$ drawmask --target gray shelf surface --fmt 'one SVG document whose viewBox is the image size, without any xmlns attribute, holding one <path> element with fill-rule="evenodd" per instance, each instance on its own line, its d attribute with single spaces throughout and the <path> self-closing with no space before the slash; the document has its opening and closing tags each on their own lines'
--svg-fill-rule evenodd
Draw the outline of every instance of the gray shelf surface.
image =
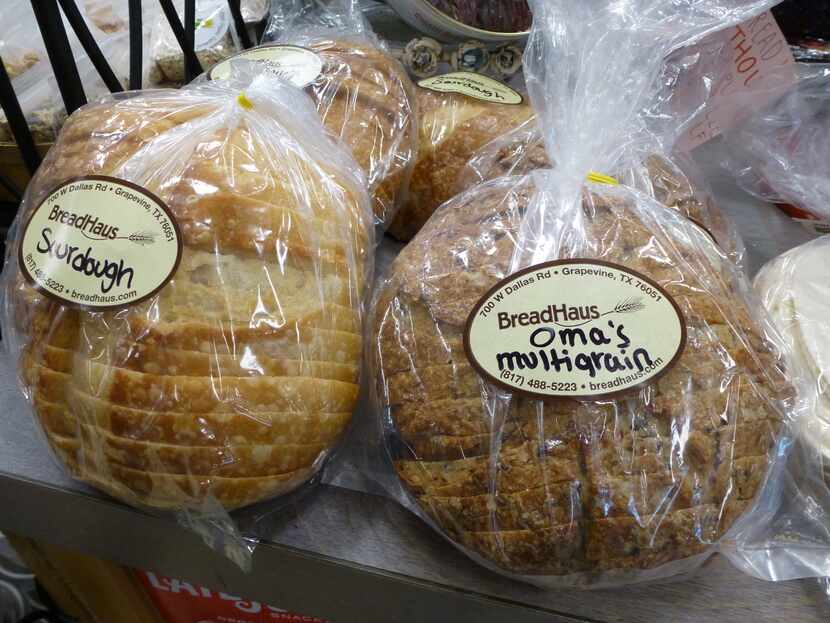
<svg viewBox="0 0 830 623">
<path fill-rule="evenodd" d="M 252 573 L 244 573 L 228 560 L 208 549 L 198 536 L 168 518 L 147 515 L 113 501 L 66 476 L 51 457 L 32 420 L 7 363 L 0 366 L 0 529 L 80 550 L 122 564 L 142 568 L 339 623 L 448 621 L 503 622 L 607 621 L 656 622 L 714 621 L 759 623 L 769 621 L 817 622 L 830 620 L 830 600 L 816 580 L 768 583 L 740 574 L 719 557 L 711 560 L 694 577 L 670 582 L 599 591 L 544 590 L 504 579 L 475 565 L 404 508 L 386 497 L 331 484 L 322 485 L 274 514 L 266 540 L 255 550 Z M 749 271 L 754 273 L 765 260 L 813 236 L 770 206 L 746 196 L 714 166 L 719 152 L 712 146 L 697 154 L 715 188 L 718 203 L 737 223 L 747 246 Z M 342 456 L 344 471 L 337 480 L 341 485 L 356 486 L 347 466 L 356 462 Z M 351 438 L 351 451 L 360 456 L 364 431 L 358 426 Z"/>
</svg>

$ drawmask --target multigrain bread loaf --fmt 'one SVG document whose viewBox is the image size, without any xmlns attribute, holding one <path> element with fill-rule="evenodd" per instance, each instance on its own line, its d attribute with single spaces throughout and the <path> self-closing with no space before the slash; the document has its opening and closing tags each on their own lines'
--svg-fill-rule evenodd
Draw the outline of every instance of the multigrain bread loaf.
<svg viewBox="0 0 830 623">
<path fill-rule="evenodd" d="M 394 262 L 389 279 L 376 296 L 374 311 L 375 364 L 379 395 L 385 409 L 390 449 L 398 476 L 414 502 L 456 545 L 504 571 L 530 575 L 596 574 L 650 568 L 705 552 L 752 504 L 765 477 L 769 451 L 781 426 L 780 402 L 791 395 L 777 357 L 727 261 L 706 236 L 674 212 L 636 204 L 629 194 L 585 193 L 582 206 L 558 220 L 558 230 L 549 232 L 561 245 L 556 259 L 589 258 L 618 264 L 646 275 L 663 287 L 679 305 L 688 340 L 678 361 L 660 379 L 616 397 L 599 399 L 532 398 L 513 393 L 504 412 L 492 410 L 491 398 L 500 391 L 476 372 L 465 354 L 463 335 L 466 318 L 480 298 L 509 273 L 523 217 L 535 191 L 531 178 L 503 178 L 483 185 L 441 208 Z"/>
<path fill-rule="evenodd" d="M 455 93 L 441 93 L 419 87 L 416 91 L 418 110 L 418 151 L 407 196 L 390 227 L 389 233 L 401 241 L 408 241 L 418 232 L 437 208 L 456 194 L 457 177 L 473 155 L 486 144 L 526 121 L 533 115 L 531 107 L 525 103 L 514 105 L 492 103 Z"/>
<path fill-rule="evenodd" d="M 37 205 L 58 184 L 81 175 L 109 175 L 138 183 L 164 201 L 178 224 L 183 242 L 181 261 L 171 280 L 156 294 L 139 303 L 111 311 L 86 311 L 46 297 L 20 277 L 11 282 L 9 297 L 22 347 L 20 360 L 23 383 L 52 448 L 73 475 L 129 503 L 171 509 L 198 508 L 217 503 L 229 510 L 287 492 L 312 478 L 347 426 L 357 397 L 361 347 L 361 301 L 371 243 L 369 197 L 340 165 L 339 148 L 330 142 L 326 159 L 305 142 L 312 131 L 299 110 L 294 128 L 284 115 L 273 116 L 266 97 L 235 102 L 238 93 L 213 84 L 182 92 L 160 91 L 84 107 L 71 117 L 31 185 L 27 210 Z M 310 101 L 307 115 L 316 119 Z"/>
<path fill-rule="evenodd" d="M 414 88 L 402 65 L 384 50 L 362 41 L 320 38 L 306 46 L 318 53 L 323 61 L 323 71 L 308 87 L 317 104 L 325 126 L 351 149 L 355 159 L 367 175 L 374 211 L 378 221 L 387 225 L 393 216 L 401 195 L 409 181 L 417 147 Z"/>
</svg>

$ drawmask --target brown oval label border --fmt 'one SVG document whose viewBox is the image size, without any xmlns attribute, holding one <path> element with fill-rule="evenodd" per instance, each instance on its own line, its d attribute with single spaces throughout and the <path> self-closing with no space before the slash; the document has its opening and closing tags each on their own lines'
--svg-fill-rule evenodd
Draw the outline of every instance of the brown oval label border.
<svg viewBox="0 0 830 623">
<path fill-rule="evenodd" d="M 21 229 L 21 234 L 15 242 L 17 249 L 16 255 L 20 270 L 26 281 L 34 290 L 66 307 L 91 312 L 101 312 L 127 308 L 151 298 L 164 288 L 175 275 L 179 268 L 183 252 L 183 242 L 182 233 L 178 223 L 169 206 L 154 193 L 130 181 L 106 175 L 89 175 L 73 177 L 57 185 L 48 191 L 28 217 L 25 224 Z M 99 181 L 114 183 L 128 187 L 148 197 L 162 209 L 168 217 L 176 234 L 177 242 L 177 252 L 174 264 L 167 277 L 155 288 L 147 294 L 127 303 L 105 306 L 92 306 L 86 305 L 62 298 L 40 285 L 30 274 L 26 268 L 23 256 L 23 241 L 35 215 L 47 200 L 62 188 L 83 181 Z"/>
<path fill-rule="evenodd" d="M 619 264 L 602 260 L 596 260 L 580 258 L 549 261 L 531 266 L 516 272 L 499 281 L 482 296 L 470 312 L 465 323 L 463 338 L 463 345 L 466 357 L 478 374 L 487 381 L 511 393 L 541 401 L 569 399 L 585 402 L 591 402 L 601 399 L 611 399 L 625 395 L 652 384 L 671 370 L 685 351 L 688 335 L 685 316 L 674 298 L 661 286 L 648 276 Z M 512 281 L 527 274 L 547 268 L 559 266 L 567 264 L 589 264 L 609 267 L 634 276 L 653 287 L 669 301 L 680 320 L 681 338 L 676 352 L 670 361 L 657 373 L 644 381 L 617 391 L 577 396 L 557 396 L 515 387 L 490 374 L 474 355 L 470 342 L 470 335 L 473 322 L 480 309 L 497 291 Z"/>
<path fill-rule="evenodd" d="M 474 100 L 486 103 L 509 106 L 515 106 L 523 104 L 525 100 L 524 96 L 519 92 L 508 85 L 491 77 L 467 71 L 455 71 L 422 79 L 416 83 L 418 87 L 440 94 L 455 94 L 470 98 Z M 512 94 L 519 100 L 515 101 L 509 101 L 501 102 L 472 93 L 468 93 L 460 87 L 453 89 L 438 89 L 430 84 L 434 81 L 454 76 L 466 78 L 467 80 L 476 79 L 493 82 Z"/>
</svg>

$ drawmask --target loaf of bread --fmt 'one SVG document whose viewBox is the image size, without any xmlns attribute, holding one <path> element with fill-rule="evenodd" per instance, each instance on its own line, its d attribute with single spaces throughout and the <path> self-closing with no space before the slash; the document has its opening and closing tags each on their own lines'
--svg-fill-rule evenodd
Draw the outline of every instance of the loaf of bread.
<svg viewBox="0 0 830 623">
<path fill-rule="evenodd" d="M 286 86 L 263 76 L 255 97 L 212 82 L 182 91 L 158 91 L 86 106 L 71 116 L 30 187 L 23 219 L 58 185 L 77 176 L 106 175 L 136 183 L 161 198 L 178 224 L 183 244 L 180 262 L 169 283 L 146 300 L 113 310 L 86 310 L 46 297 L 21 278 L 10 280 L 7 293 L 21 347 L 20 364 L 24 386 L 53 450 L 73 475 L 130 504 L 169 509 L 238 508 L 290 491 L 314 476 L 350 421 L 357 396 L 361 349 L 361 305 L 371 244 L 371 206 L 349 154 L 328 139 L 308 96 L 291 89 L 298 104 L 272 102 Z"/>
<path fill-rule="evenodd" d="M 613 263 L 647 276 L 662 287 L 677 303 L 687 335 L 685 350 L 662 377 L 619 395 L 599 399 L 537 398 L 516 393 L 502 399 L 508 408 L 492 411 L 494 396 L 503 394 L 472 367 L 464 345 L 465 322 L 478 301 L 509 274 L 524 216 L 537 190 L 531 177 L 510 177 L 483 184 L 443 206 L 396 259 L 387 282 L 376 295 L 374 311 L 374 363 L 390 451 L 398 475 L 412 501 L 452 541 L 479 560 L 513 574 L 556 576 L 578 574 L 591 582 L 607 574 L 649 569 L 705 553 L 754 502 L 767 472 L 768 455 L 781 426 L 780 402 L 791 395 L 776 353 L 742 288 L 741 278 L 707 236 L 676 213 L 651 202 L 644 206 L 628 192 L 586 190 L 582 204 L 557 220 L 547 239 L 556 240 L 559 254 L 546 260 L 583 258 Z"/>
<path fill-rule="evenodd" d="M 441 93 L 420 87 L 416 91 L 418 110 L 418 151 L 407 196 L 389 229 L 389 233 L 401 241 L 408 241 L 418 232 L 437 208 L 456 194 L 458 177 L 464 167 L 480 148 L 526 121 L 533 116 L 532 108 L 525 103 L 514 105 L 492 103 L 455 93 Z"/>
<path fill-rule="evenodd" d="M 365 41 L 341 39 L 318 38 L 306 45 L 319 54 L 323 61 L 323 71 L 309 86 L 310 92 L 315 100 L 326 127 L 352 150 L 355 159 L 366 174 L 377 222 L 387 225 L 393 216 L 411 175 L 417 147 L 417 137 L 413 86 L 401 64 L 384 50 Z"/>
</svg>

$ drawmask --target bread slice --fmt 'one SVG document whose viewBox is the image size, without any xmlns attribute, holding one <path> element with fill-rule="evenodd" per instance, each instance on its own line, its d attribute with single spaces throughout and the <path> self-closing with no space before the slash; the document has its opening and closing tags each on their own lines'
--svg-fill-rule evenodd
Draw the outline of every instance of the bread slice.
<svg viewBox="0 0 830 623">
<path fill-rule="evenodd" d="M 78 442 L 92 453 L 103 457 L 106 463 L 146 472 L 156 472 L 197 476 L 212 476 L 232 478 L 262 477 L 292 472 L 309 466 L 325 455 L 328 447 L 323 444 L 303 446 L 295 445 L 278 446 L 272 445 L 192 446 L 159 444 L 117 437 L 82 422 L 78 424 L 79 437 L 65 437 L 47 429 L 47 433 L 54 444 L 69 451 L 73 450 Z"/>
<path fill-rule="evenodd" d="M 87 482 L 109 494 L 134 505 L 174 510 L 183 510 L 187 509 L 213 513 L 220 508 L 231 510 L 249 505 L 261 500 L 287 494 L 309 480 L 319 467 L 309 467 L 289 473 L 263 477 L 241 478 L 229 478 L 214 476 L 197 476 L 140 471 L 109 463 L 102 457 L 97 457 L 76 446 L 70 451 L 53 443 L 52 447 L 58 457 L 67 466 L 74 477 Z"/>
<path fill-rule="evenodd" d="M 343 433 L 351 420 L 352 413 L 262 412 L 251 413 L 228 410 L 195 415 L 157 411 L 149 412 L 116 405 L 73 389 L 68 391 L 67 402 L 72 406 L 48 401 L 42 393 L 36 392 L 33 397 L 37 412 L 45 427 L 62 436 L 77 437 L 79 420 L 116 436 L 141 441 L 167 444 L 205 446 L 305 444 L 331 444 Z"/>
</svg>

